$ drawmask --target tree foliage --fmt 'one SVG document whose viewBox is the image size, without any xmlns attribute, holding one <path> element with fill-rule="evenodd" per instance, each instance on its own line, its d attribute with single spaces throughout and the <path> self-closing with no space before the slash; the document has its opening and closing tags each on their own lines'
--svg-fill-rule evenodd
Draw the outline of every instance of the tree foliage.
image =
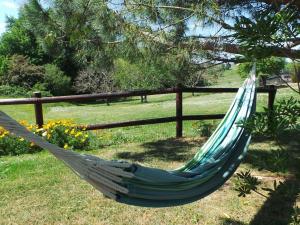
<svg viewBox="0 0 300 225">
<path fill-rule="evenodd" d="M 50 7 L 46 8 L 37 0 L 30 0 L 24 7 L 21 12 L 27 20 L 29 26 L 43 50 L 51 59 L 56 64 L 67 74 L 74 78 L 78 72 L 87 66 L 93 64 L 103 69 L 110 69 L 112 66 L 112 62 L 110 48 L 103 43 L 114 39 L 114 36 L 117 35 L 116 28 L 117 24 L 115 22 L 111 12 L 103 1 L 97 0 L 90 1 L 80 0 L 67 1 L 61 0 L 54 0 L 49 2 Z"/>
<path fill-rule="evenodd" d="M 279 75 L 284 70 L 286 63 L 284 58 L 275 57 L 271 57 L 269 58 L 265 58 L 257 61 L 256 64 L 256 71 L 258 75 L 262 74 L 265 75 Z M 247 77 L 252 67 L 252 63 L 240 63 L 238 67 L 238 73 L 243 77 Z"/>
<path fill-rule="evenodd" d="M 199 82 L 203 70 L 207 70 L 213 66 L 233 62 L 250 62 L 255 58 L 265 63 L 265 68 L 261 65 L 261 71 L 273 72 L 268 69 L 278 68 L 283 64 L 280 60 L 271 65 L 270 57 L 286 57 L 295 60 L 300 60 L 300 37 L 299 23 L 300 15 L 300 5 L 295 1 L 241 1 L 231 0 L 227 1 L 219 0 L 190 1 L 176 0 L 167 1 L 163 0 L 131 0 L 127 1 L 79 0 L 66 1 L 62 0 L 49 0 L 46 4 L 38 0 L 28 0 L 20 9 L 18 18 L 7 18 L 8 29 L 2 36 L 0 42 L 0 75 L 5 68 L 6 60 L 15 55 L 24 55 L 32 63 L 38 65 L 50 64 L 55 65 L 65 74 L 71 78 L 71 83 L 78 85 L 78 80 L 83 79 L 83 73 L 100 76 L 99 81 L 110 81 L 106 84 L 110 87 L 98 86 L 105 90 L 135 88 L 141 88 L 146 84 L 155 87 L 173 86 L 178 83 L 192 85 Z M 244 63 L 245 71 L 249 68 Z M 134 78 L 130 73 L 135 74 Z"/>
<path fill-rule="evenodd" d="M 77 93 L 82 93 L 84 94 L 89 93 L 110 92 L 114 90 L 114 85 L 112 80 L 111 75 L 108 71 L 104 70 L 100 70 L 97 68 L 89 67 L 85 69 L 80 71 L 78 76 L 76 77 L 73 88 L 76 92 Z"/>
<path fill-rule="evenodd" d="M 17 19 L 7 18 L 8 22 L 8 27 L 9 27 L 8 31 L 3 34 L 0 39 L 0 56 L 9 57 L 13 55 L 23 55 L 29 57 L 30 61 L 37 64 L 42 64 L 46 60 L 45 57 L 36 41 L 35 37 L 31 31 L 26 27 L 26 22 L 23 16 Z"/>
<path fill-rule="evenodd" d="M 300 51 L 292 49 L 299 44 L 299 5 L 293 2 L 271 1 L 237 1 L 233 0 L 229 1 L 183 1 L 177 0 L 164 2 L 160 0 L 152 1 L 129 0 L 124 3 L 124 14 L 133 14 L 127 21 L 133 22 L 129 19 L 134 18 L 139 36 L 158 44 L 174 48 L 181 49 L 192 50 L 192 54 L 199 53 L 204 50 L 207 58 L 217 61 L 226 61 L 230 60 L 234 61 L 249 60 L 253 58 L 264 58 L 272 56 L 277 56 L 295 58 L 300 58 Z M 195 33 L 190 31 L 190 23 L 196 24 L 200 24 L 202 30 L 198 28 Z M 215 27 L 216 33 L 209 35 L 205 35 L 206 27 Z M 235 57 L 224 57 L 224 53 L 239 54 Z"/>
</svg>

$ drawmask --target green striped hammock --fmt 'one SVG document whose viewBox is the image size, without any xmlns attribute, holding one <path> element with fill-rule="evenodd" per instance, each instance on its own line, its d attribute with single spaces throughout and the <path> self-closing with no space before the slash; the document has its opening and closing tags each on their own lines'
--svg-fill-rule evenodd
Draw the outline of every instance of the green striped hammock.
<svg viewBox="0 0 300 225">
<path fill-rule="evenodd" d="M 51 152 L 54 156 L 63 161 L 78 175 L 104 194 L 107 197 L 119 202 L 132 205 L 148 207 L 164 207 L 180 205 L 192 202 L 204 197 L 215 191 L 226 182 L 235 171 L 239 165 L 245 154 L 250 141 L 250 134 L 243 128 L 237 125 L 238 122 L 248 119 L 251 114 L 255 111 L 256 92 L 255 87 L 255 77 L 254 74 L 247 79 L 239 90 L 233 102 L 224 118 L 215 131 L 205 144 L 201 147 L 194 157 L 183 166 L 177 169 L 169 171 L 160 169 L 145 167 L 138 164 L 121 161 L 107 161 L 91 155 L 82 154 L 72 151 L 67 151 L 55 145 L 49 143 L 42 138 L 30 132 L 3 112 L 0 111 L 0 125 L 12 133 L 25 139 Z"/>
</svg>

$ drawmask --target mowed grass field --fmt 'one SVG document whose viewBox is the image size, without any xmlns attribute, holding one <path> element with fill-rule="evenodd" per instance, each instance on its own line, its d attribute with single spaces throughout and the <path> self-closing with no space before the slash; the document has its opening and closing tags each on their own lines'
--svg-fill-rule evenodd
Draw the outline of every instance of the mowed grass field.
<svg viewBox="0 0 300 225">
<path fill-rule="evenodd" d="M 294 133 L 281 138 L 281 146 L 285 149 L 281 151 L 275 142 L 265 140 L 252 140 L 248 156 L 238 170 L 245 171 L 249 169 L 261 182 L 259 190 L 266 194 L 262 187 L 272 187 L 274 180 L 283 182 L 281 188 L 266 198 L 254 193 L 244 198 L 238 197 L 238 193 L 234 190 L 233 179 L 229 180 L 222 188 L 205 198 L 187 205 L 169 208 L 144 208 L 124 205 L 105 198 L 96 190 L 79 178 L 62 163 L 45 151 L 35 154 L 0 157 L 0 224 L 131 224 L 206 224 L 210 225 L 219 224 L 289 224 L 294 214 L 293 207 L 299 202 L 300 142 L 300 134 Z M 175 123 L 114 129 L 94 132 L 103 140 L 103 147 L 87 152 L 106 159 L 122 159 L 136 162 L 149 166 L 168 169 L 176 168 L 192 157 L 206 139 L 199 136 L 195 130 L 194 122 L 184 122 L 184 139 L 175 139 Z M 101 123 L 170 116 L 175 116 L 175 95 L 148 96 L 148 103 L 141 103 L 138 98 L 122 102 L 112 102 L 109 107 L 105 104 L 75 104 L 65 103 L 44 105 L 45 120 L 66 118 L 73 119 L 78 123 L 83 124 Z M 185 93 L 183 104 L 185 115 L 192 114 L 202 114 L 225 113 L 235 94 L 199 94 L 195 96 Z M 0 106 L 0 109 L 18 120 L 27 120 L 34 123 L 33 106 L 29 105 L 21 106 Z M 231 69 L 222 76 L 216 85 L 222 87 L 239 87 L 243 80 Z M 290 96 L 299 97 L 288 88 L 283 88 L 278 90 L 276 99 L 289 98 Z M 267 105 L 267 94 L 258 94 L 258 110 Z M 289 196 L 282 195 L 284 187 L 290 192 Z"/>
</svg>

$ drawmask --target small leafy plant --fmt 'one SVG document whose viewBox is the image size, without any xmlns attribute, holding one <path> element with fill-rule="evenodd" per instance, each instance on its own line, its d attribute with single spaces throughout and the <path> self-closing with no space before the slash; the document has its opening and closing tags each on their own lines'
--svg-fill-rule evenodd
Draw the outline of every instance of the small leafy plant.
<svg viewBox="0 0 300 225">
<path fill-rule="evenodd" d="M 287 130 L 294 129 L 298 129 L 299 124 L 300 112 L 300 100 L 296 99 L 292 97 L 287 100 L 281 100 L 275 105 L 273 111 L 265 107 L 263 112 L 257 113 L 246 121 L 243 121 L 239 124 L 255 136 L 263 136 L 275 139 L 276 140 L 281 134 Z"/>
<path fill-rule="evenodd" d="M 238 196 L 241 197 L 247 197 L 245 196 L 251 193 L 251 191 L 257 192 L 257 187 L 260 183 L 260 182 L 256 177 L 252 176 L 249 170 L 245 172 L 240 172 L 236 174 L 236 178 L 234 180 L 234 189 L 239 192 Z"/>
<path fill-rule="evenodd" d="M 194 122 L 193 126 L 196 132 L 202 136 L 204 137 L 208 137 L 211 136 L 215 129 L 217 125 L 216 125 L 215 121 L 209 122 L 201 121 L 199 121 L 195 123 Z"/>
</svg>

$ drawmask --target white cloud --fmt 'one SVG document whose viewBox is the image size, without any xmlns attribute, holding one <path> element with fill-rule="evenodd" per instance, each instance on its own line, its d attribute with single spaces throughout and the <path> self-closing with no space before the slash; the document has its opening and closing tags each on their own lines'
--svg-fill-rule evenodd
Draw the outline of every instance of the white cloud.
<svg viewBox="0 0 300 225">
<path fill-rule="evenodd" d="M 1 4 L 3 7 L 10 9 L 18 9 L 19 7 L 19 5 L 14 2 L 10 1 L 2 1 Z"/>
</svg>

